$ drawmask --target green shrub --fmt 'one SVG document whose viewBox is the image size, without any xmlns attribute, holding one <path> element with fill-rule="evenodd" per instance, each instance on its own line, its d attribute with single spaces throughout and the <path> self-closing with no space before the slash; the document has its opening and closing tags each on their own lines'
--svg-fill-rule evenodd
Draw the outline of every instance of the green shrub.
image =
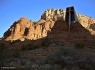
<svg viewBox="0 0 95 70">
<path fill-rule="evenodd" d="M 75 47 L 77 49 L 83 49 L 85 46 L 85 44 L 80 42 L 75 42 L 74 48 Z"/>
<path fill-rule="evenodd" d="M 0 53 L 4 51 L 5 49 L 5 44 L 4 43 L 0 43 Z"/>
<path fill-rule="evenodd" d="M 0 66 L 4 66 L 2 65 L 6 64 L 7 60 L 8 59 L 12 57 L 11 52 L 8 48 L 7 49 L 4 43 L 0 43 Z"/>
<path fill-rule="evenodd" d="M 6 47 L 4 43 L 0 43 L 0 60 L 2 58 L 3 59 L 10 58 L 11 57 L 11 53 L 9 49 L 7 48 Z"/>
<path fill-rule="evenodd" d="M 25 45 L 22 45 L 21 50 L 21 51 L 25 51 L 26 50 Z"/>
<path fill-rule="evenodd" d="M 31 48 L 31 50 L 34 50 L 38 48 L 38 45 L 37 44 L 33 44 Z"/>
<path fill-rule="evenodd" d="M 49 39 L 47 38 L 45 38 L 42 42 L 42 46 L 45 48 L 49 46 L 50 46 L 51 43 Z"/>
<path fill-rule="evenodd" d="M 5 45 L 4 43 L 0 43 L 0 61 L 5 58 L 4 54 L 5 56 L 5 48 L 6 50 Z"/>
<path fill-rule="evenodd" d="M 66 47 L 60 47 L 58 51 L 55 53 L 59 55 L 60 53 L 60 55 L 69 56 L 73 57 L 74 55 L 74 50 L 73 49 L 69 47 L 70 48 Z"/>
<path fill-rule="evenodd" d="M 32 46 L 31 44 L 26 44 L 25 46 L 26 50 L 31 50 Z"/>
<path fill-rule="evenodd" d="M 59 49 L 60 51 L 64 51 L 64 47 L 61 46 Z"/>
<path fill-rule="evenodd" d="M 49 64 L 53 65 L 56 64 L 64 66 L 64 60 L 62 59 L 60 54 L 58 55 L 55 53 L 48 55 L 44 61 L 45 64 Z"/>
<path fill-rule="evenodd" d="M 32 25 L 35 29 L 37 25 L 37 22 L 35 20 Z"/>
<path fill-rule="evenodd" d="M 23 51 L 27 50 L 31 50 L 32 45 L 30 44 L 25 44 L 27 45 L 23 45 L 21 50 Z"/>
<path fill-rule="evenodd" d="M 23 51 L 30 50 L 34 50 L 38 48 L 38 45 L 36 44 L 26 44 L 28 45 L 23 45 L 21 50 Z"/>
<path fill-rule="evenodd" d="M 70 63 L 66 62 L 70 59 L 66 59 L 69 57 L 72 58 L 76 55 L 74 55 L 74 51 L 71 49 L 67 48 L 63 47 L 65 48 L 61 47 L 58 51 L 55 51 L 55 52 L 48 55 L 44 61 L 44 63 L 51 64 L 53 65 L 56 64 L 63 66 L 67 65 L 64 63 L 68 63 L 68 64 Z M 65 59 L 68 60 L 66 61 L 63 60 Z"/>
<path fill-rule="evenodd" d="M 56 46 L 61 46 L 59 47 L 64 46 L 65 46 L 65 43 L 61 41 L 57 41 L 59 42 L 56 42 Z"/>
<path fill-rule="evenodd" d="M 45 64 L 40 66 L 37 68 L 40 70 L 51 70 L 52 66 L 49 64 Z"/>
<path fill-rule="evenodd" d="M 16 48 L 13 48 L 12 50 L 11 48 L 12 56 L 16 58 L 20 57 L 20 50 Z"/>
<path fill-rule="evenodd" d="M 62 68 L 62 66 L 57 64 L 56 64 L 53 66 L 54 70 L 61 70 Z"/>
</svg>

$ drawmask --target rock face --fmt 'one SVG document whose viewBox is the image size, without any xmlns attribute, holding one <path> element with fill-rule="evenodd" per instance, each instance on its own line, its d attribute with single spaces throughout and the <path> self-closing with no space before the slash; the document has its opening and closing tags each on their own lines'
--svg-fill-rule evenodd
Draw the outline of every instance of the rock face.
<svg viewBox="0 0 95 70">
<path fill-rule="evenodd" d="M 45 20 L 39 20 L 36 24 L 31 21 L 30 21 L 26 18 L 19 18 L 21 19 L 17 21 L 13 23 L 13 24 L 4 34 L 5 41 L 6 39 L 7 41 L 10 40 L 15 40 L 19 39 L 23 41 L 26 39 L 33 40 L 34 40 L 45 37 L 47 36 L 47 32 L 52 30 L 50 29 L 53 27 L 53 23 L 55 22 L 48 22 L 50 21 L 46 22 Z"/>
<path fill-rule="evenodd" d="M 6 40 L 16 40 L 22 38 L 22 36 L 26 35 L 27 32 L 29 28 L 33 23 L 32 22 L 28 22 L 30 21 L 26 18 L 20 18 L 20 20 L 14 22 L 12 26 L 4 33 L 4 38 L 6 38 Z"/>
<path fill-rule="evenodd" d="M 30 21 L 26 18 L 23 18 L 25 17 L 19 19 L 19 20 L 14 22 L 12 26 L 5 32 L 3 38 L 8 41 L 10 40 L 14 40 L 21 39 L 19 40 L 24 41 L 26 39 L 32 40 L 36 40 L 47 36 L 47 34 L 49 38 L 52 38 L 57 40 L 61 39 L 59 40 L 64 39 L 65 41 L 68 37 L 68 23 L 65 22 L 65 10 L 59 9 L 55 10 L 53 9 L 49 9 L 47 10 L 42 14 L 41 18 L 38 22 L 34 22 Z M 91 35 L 95 35 L 95 19 L 94 19 L 90 17 L 79 14 L 77 14 L 77 18 L 78 16 L 79 23 L 76 23 L 72 24 L 71 31 L 71 38 L 80 39 L 78 38 L 85 39 L 87 38 L 88 39 L 92 38 L 90 37 L 90 33 Z M 50 34 L 50 35 L 48 34 L 49 32 Z M 78 33 L 78 37 L 77 35 Z M 56 38 L 53 38 L 54 37 Z"/>
<path fill-rule="evenodd" d="M 78 19 L 80 24 L 85 28 L 90 31 L 91 34 L 94 35 L 95 35 L 95 30 L 92 28 L 95 28 L 94 26 L 95 24 L 95 19 L 84 15 L 78 14 L 77 15 Z"/>
<path fill-rule="evenodd" d="M 65 19 L 64 20 L 65 16 L 65 10 L 60 9 L 54 10 L 56 9 L 49 9 L 47 10 L 42 14 L 41 19 L 43 19 L 49 21 L 55 21 L 60 20 L 64 21 Z"/>
</svg>

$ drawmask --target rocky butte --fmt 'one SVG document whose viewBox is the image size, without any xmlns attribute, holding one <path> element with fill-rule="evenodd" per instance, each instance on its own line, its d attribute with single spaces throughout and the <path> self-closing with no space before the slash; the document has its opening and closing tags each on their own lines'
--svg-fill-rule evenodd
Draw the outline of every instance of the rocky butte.
<svg viewBox="0 0 95 70">
<path fill-rule="evenodd" d="M 78 14 L 77 15 L 78 21 L 80 22 L 77 22 L 71 25 L 71 31 L 69 39 L 68 36 L 68 28 L 67 24 L 68 25 L 66 21 L 65 23 L 65 12 L 67 11 L 60 9 L 47 9 L 41 16 L 40 20 L 38 22 L 34 22 L 24 17 L 20 18 L 19 20 L 14 22 L 13 25 L 11 25 L 9 29 L 4 33 L 3 38 L 3 39 L 7 41 L 11 41 L 19 39 L 19 40 L 24 41 L 25 39 L 34 40 L 40 39 L 46 37 L 47 37 L 54 41 L 66 41 L 68 44 L 69 40 L 71 43 L 77 41 L 81 41 L 89 43 L 91 42 L 94 43 L 95 38 L 94 34 L 95 36 L 95 19 L 84 15 Z"/>
</svg>

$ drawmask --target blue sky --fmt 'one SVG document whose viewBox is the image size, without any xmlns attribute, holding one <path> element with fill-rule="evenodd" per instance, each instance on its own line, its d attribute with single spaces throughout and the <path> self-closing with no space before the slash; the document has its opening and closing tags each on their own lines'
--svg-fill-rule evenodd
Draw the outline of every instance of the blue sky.
<svg viewBox="0 0 95 70">
<path fill-rule="evenodd" d="M 25 17 L 29 19 L 30 21 L 30 19 L 34 21 L 38 21 L 40 18 L 42 13 L 47 9 L 51 8 L 58 9 L 58 8 L 63 9 L 64 9 L 65 11 L 66 7 L 71 6 L 75 6 L 75 8 L 76 12 L 82 14 L 93 17 L 94 19 L 95 17 L 95 0 L 0 0 L 0 37 L 2 37 L 4 32 L 13 24 L 13 22 L 18 20 L 22 17 Z"/>
</svg>

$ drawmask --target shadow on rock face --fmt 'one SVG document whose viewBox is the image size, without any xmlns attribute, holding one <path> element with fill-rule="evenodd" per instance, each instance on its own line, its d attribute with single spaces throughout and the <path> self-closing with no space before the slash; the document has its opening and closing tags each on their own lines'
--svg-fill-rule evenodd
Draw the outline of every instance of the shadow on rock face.
<svg viewBox="0 0 95 70">
<path fill-rule="evenodd" d="M 90 25 L 90 28 L 95 31 L 95 23 L 94 23 Z"/>
</svg>

